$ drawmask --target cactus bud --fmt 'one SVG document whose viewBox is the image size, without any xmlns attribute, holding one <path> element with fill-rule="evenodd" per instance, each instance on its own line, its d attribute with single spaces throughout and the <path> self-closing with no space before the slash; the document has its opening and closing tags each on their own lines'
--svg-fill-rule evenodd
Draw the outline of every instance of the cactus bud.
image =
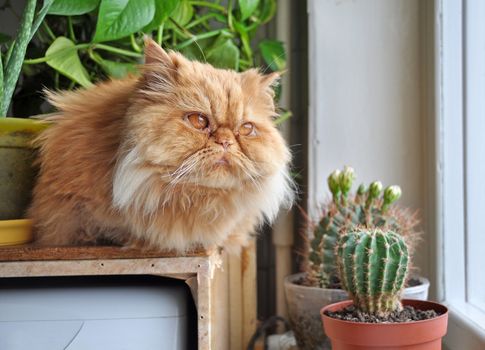
<svg viewBox="0 0 485 350">
<path fill-rule="evenodd" d="M 390 204 L 394 203 L 396 201 L 401 197 L 402 192 L 400 187 L 396 185 L 392 185 L 394 186 L 389 186 L 384 190 L 383 201 L 383 210 L 386 210 Z"/>
<path fill-rule="evenodd" d="M 338 170 L 336 170 L 331 173 L 327 179 L 328 186 L 333 196 L 335 202 L 337 202 L 338 197 L 340 193 L 340 187 L 339 180 L 341 172 Z"/>
<path fill-rule="evenodd" d="M 379 181 L 375 181 L 371 183 L 369 187 L 369 197 L 371 197 L 373 199 L 378 198 L 382 190 L 383 186 L 381 182 Z"/>
<path fill-rule="evenodd" d="M 360 196 L 364 195 L 366 191 L 366 188 L 364 184 L 360 184 L 357 191 L 357 194 Z"/>
<path fill-rule="evenodd" d="M 366 208 L 369 209 L 373 203 L 374 199 L 378 198 L 382 190 L 382 183 L 379 181 L 374 181 L 369 185 L 368 196 L 366 202 Z"/>
<path fill-rule="evenodd" d="M 352 186 L 352 184 L 355 178 L 355 173 L 353 168 L 351 167 L 345 166 L 344 171 L 340 173 L 339 180 L 340 188 L 344 196 L 347 196 Z"/>
</svg>

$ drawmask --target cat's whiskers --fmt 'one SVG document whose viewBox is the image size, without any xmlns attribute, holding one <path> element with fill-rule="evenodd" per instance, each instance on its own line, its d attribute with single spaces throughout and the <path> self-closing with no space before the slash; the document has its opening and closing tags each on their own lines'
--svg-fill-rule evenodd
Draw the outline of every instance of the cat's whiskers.
<svg viewBox="0 0 485 350">
<path fill-rule="evenodd" d="M 198 166 L 199 158 L 199 154 L 201 151 L 199 150 L 184 160 L 182 163 L 171 175 L 173 179 L 170 183 L 171 184 L 176 184 L 180 182 L 180 180 L 181 180 L 192 171 L 197 164 Z"/>
<path fill-rule="evenodd" d="M 239 167 L 246 176 L 255 187 L 260 191 L 262 191 L 261 183 L 258 179 L 261 177 L 259 173 L 254 166 L 252 161 L 241 151 L 237 151 L 234 153 L 238 156 L 234 158 Z"/>
<path fill-rule="evenodd" d="M 164 189 L 165 198 L 161 206 L 165 206 L 170 203 L 173 199 L 176 187 L 185 185 L 182 181 L 184 179 L 190 175 L 194 176 L 194 170 L 196 172 L 200 171 L 200 166 L 201 161 L 204 157 L 200 155 L 202 155 L 205 150 L 205 148 L 196 152 L 184 160 L 180 166 L 176 170 L 169 174 L 170 180 L 167 185 Z"/>
</svg>

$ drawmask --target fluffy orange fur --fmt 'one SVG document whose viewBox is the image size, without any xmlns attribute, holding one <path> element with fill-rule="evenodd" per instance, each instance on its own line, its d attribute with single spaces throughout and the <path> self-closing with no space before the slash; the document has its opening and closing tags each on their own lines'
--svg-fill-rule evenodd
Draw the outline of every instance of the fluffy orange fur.
<svg viewBox="0 0 485 350">
<path fill-rule="evenodd" d="M 217 245 L 235 252 L 245 245 L 257 226 L 265 220 L 272 221 L 281 205 L 290 205 L 292 198 L 291 181 L 288 175 L 290 152 L 271 119 L 275 116 L 273 86 L 278 74 L 262 75 L 256 69 L 240 73 L 234 71 L 217 69 L 207 64 L 188 60 L 178 53 L 165 51 L 153 41 L 148 41 L 145 51 L 145 63 L 140 76 L 105 82 L 88 89 L 61 93 L 48 93 L 49 100 L 60 111 L 53 119 L 55 123 L 38 138 L 40 170 L 29 215 L 34 221 L 36 241 L 43 245 L 95 244 L 106 241 L 128 246 L 175 250 L 180 252 L 200 246 L 206 247 Z M 208 123 L 206 128 L 198 130 L 187 116 L 195 113 L 203 116 Z M 240 132 L 247 122 L 254 130 L 248 135 Z"/>
</svg>

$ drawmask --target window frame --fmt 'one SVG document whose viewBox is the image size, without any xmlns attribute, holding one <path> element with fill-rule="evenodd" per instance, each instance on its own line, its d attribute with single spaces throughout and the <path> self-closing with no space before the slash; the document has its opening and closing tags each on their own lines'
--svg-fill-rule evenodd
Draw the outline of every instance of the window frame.
<svg viewBox="0 0 485 350">
<path fill-rule="evenodd" d="M 438 196 L 437 208 L 439 225 L 437 243 L 438 259 L 438 292 L 450 310 L 448 334 L 444 342 L 449 349 L 482 349 L 485 344 L 485 312 L 470 302 L 470 278 L 477 267 L 469 263 L 467 253 L 471 250 L 470 227 L 473 222 L 468 205 L 477 198 L 471 198 L 467 190 L 476 180 L 470 170 L 471 158 L 477 156 L 470 146 L 470 136 L 476 141 L 476 133 L 473 129 L 476 113 L 485 112 L 485 105 L 476 97 L 483 85 L 477 86 L 478 81 L 470 72 L 476 68 L 476 61 L 482 59 L 485 63 L 485 50 L 476 50 L 476 33 L 485 33 L 485 24 L 479 22 L 479 12 L 474 6 L 480 6 L 485 10 L 485 3 L 481 4 L 474 0 L 436 0 L 435 6 L 436 40 L 436 81 L 437 103 L 436 132 L 438 153 L 438 163 L 436 169 Z"/>
</svg>

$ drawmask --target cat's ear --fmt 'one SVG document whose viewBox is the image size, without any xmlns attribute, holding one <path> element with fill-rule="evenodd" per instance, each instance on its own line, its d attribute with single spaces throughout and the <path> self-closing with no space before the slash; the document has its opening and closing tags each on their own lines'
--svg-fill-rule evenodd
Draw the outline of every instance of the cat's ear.
<svg viewBox="0 0 485 350">
<path fill-rule="evenodd" d="M 256 89 L 254 88 L 259 88 L 259 90 L 273 89 L 274 87 L 278 85 L 282 72 L 274 72 L 267 74 L 263 74 L 257 69 L 252 68 L 241 73 L 242 82 L 250 91 Z"/>
<path fill-rule="evenodd" d="M 279 83 L 281 76 L 284 72 L 273 72 L 269 74 L 262 75 L 261 80 L 261 84 L 262 84 L 264 88 L 272 88 L 276 87 Z"/>
<path fill-rule="evenodd" d="M 159 92 L 168 90 L 175 85 L 178 71 L 181 61 L 180 55 L 173 52 L 166 52 L 163 48 L 150 38 L 146 36 L 145 41 L 145 64 L 142 70 L 143 74 L 143 90 L 148 91 Z"/>
<path fill-rule="evenodd" d="M 145 37 L 144 41 L 145 47 L 144 51 L 145 59 L 145 64 L 153 64 L 172 65 L 173 63 L 168 53 L 159 45 L 155 41 L 148 37 Z"/>
</svg>

